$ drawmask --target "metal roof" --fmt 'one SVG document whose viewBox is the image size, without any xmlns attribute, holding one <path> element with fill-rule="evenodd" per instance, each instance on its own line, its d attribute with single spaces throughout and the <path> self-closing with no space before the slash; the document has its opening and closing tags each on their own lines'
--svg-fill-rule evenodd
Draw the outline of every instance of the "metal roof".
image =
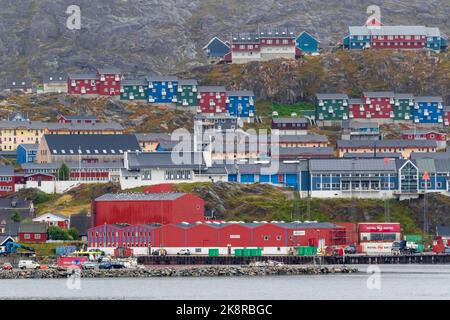
<svg viewBox="0 0 450 320">
<path fill-rule="evenodd" d="M 14 176 L 14 167 L 11 165 L 0 165 L 0 176 Z"/>
<path fill-rule="evenodd" d="M 236 91 L 227 91 L 227 95 L 230 97 L 243 96 L 254 96 L 254 92 L 249 90 L 243 90 L 239 91 L 240 90 Z"/>
<path fill-rule="evenodd" d="M 443 152 L 422 152 L 424 153 L 418 152 L 412 152 L 410 156 L 410 158 L 414 160 L 415 159 L 427 158 L 436 159 L 450 159 L 450 149 L 449 151 Z"/>
<path fill-rule="evenodd" d="M 147 84 L 147 83 L 146 79 L 125 79 L 121 81 L 121 85 L 124 86 L 146 86 Z"/>
<path fill-rule="evenodd" d="M 241 226 L 247 228 L 255 228 L 262 227 L 268 225 L 277 226 L 281 228 L 290 229 L 309 229 L 316 228 L 314 229 L 335 228 L 343 228 L 338 225 L 332 223 L 320 222 L 301 223 L 293 222 L 274 222 L 276 221 L 268 222 L 252 222 L 248 223 L 244 222 L 240 222 L 220 221 L 221 222 L 209 221 L 211 222 L 191 223 L 183 223 L 175 224 L 179 227 L 188 228 L 194 227 L 200 225 L 204 225 L 212 227 L 220 228 L 232 226 Z"/>
<path fill-rule="evenodd" d="M 307 171 L 307 162 L 303 160 L 304 161 L 292 162 L 288 162 L 280 161 L 276 159 L 271 159 L 270 163 L 243 163 L 227 164 L 226 168 L 229 174 L 235 174 L 239 171 L 240 174 L 260 174 L 264 175 L 269 174 L 298 174 L 299 171 Z"/>
<path fill-rule="evenodd" d="M 342 128 L 350 128 L 354 129 L 365 128 L 379 128 L 379 123 L 377 122 L 361 121 L 349 120 L 345 120 L 343 121 L 342 122 Z"/>
<path fill-rule="evenodd" d="M 119 68 L 113 67 L 107 67 L 105 68 L 98 68 L 97 70 L 98 74 L 102 75 L 115 74 L 113 75 L 121 74 L 122 72 Z"/>
<path fill-rule="evenodd" d="M 96 116 L 92 115 L 62 115 L 62 114 L 58 116 L 65 118 L 63 119 L 72 120 L 98 120 L 98 118 Z"/>
<path fill-rule="evenodd" d="M 370 33 L 373 35 L 427 35 L 427 28 L 424 26 L 382 26 L 379 28 L 370 29 Z"/>
<path fill-rule="evenodd" d="M 158 142 L 162 140 L 171 141 L 171 135 L 167 133 L 136 133 L 135 136 L 137 137 L 138 141 L 145 141 L 154 142 Z"/>
<path fill-rule="evenodd" d="M 403 158 L 402 154 L 400 153 L 380 153 L 376 152 L 378 153 L 345 153 L 343 157 L 344 158 L 357 158 L 355 159 L 362 158 L 390 158 L 399 159 Z"/>
<path fill-rule="evenodd" d="M 110 193 L 101 196 L 95 199 L 95 201 L 170 201 L 175 200 L 187 194 L 184 193 L 118 193 L 116 194 Z"/>
<path fill-rule="evenodd" d="M 39 144 L 19 144 L 19 146 L 28 151 L 37 151 L 39 147 Z"/>
<path fill-rule="evenodd" d="M 316 155 L 317 156 L 333 156 L 334 154 L 334 149 L 331 147 L 282 147 L 278 148 L 275 148 L 273 152 L 270 154 L 273 156 L 278 156 L 276 155 L 285 156 L 294 155 L 299 156 L 303 155 L 312 156 Z"/>
<path fill-rule="evenodd" d="M 259 34 L 260 38 L 270 38 L 274 37 L 279 38 L 294 38 L 296 37 L 296 33 L 293 27 L 264 27 L 259 29 Z"/>
<path fill-rule="evenodd" d="M 175 76 L 160 76 L 156 75 L 154 76 L 147 76 L 146 79 L 149 82 L 177 82 L 178 80 L 179 79 Z"/>
<path fill-rule="evenodd" d="M 45 74 L 43 77 L 43 82 L 46 83 L 66 83 L 67 81 L 68 75 L 64 73 L 48 73 L 50 74 Z"/>
<path fill-rule="evenodd" d="M 394 97 L 395 95 L 396 94 L 392 91 L 384 91 L 374 92 L 366 91 L 368 92 L 363 92 L 363 96 L 369 98 L 379 98 Z"/>
<path fill-rule="evenodd" d="M 46 134 L 43 138 L 46 142 L 51 155 L 71 155 L 70 149 L 76 154 L 79 154 L 79 149 L 83 155 L 89 154 L 90 155 L 120 155 L 129 150 L 132 151 L 140 150 L 140 147 L 135 135 L 131 134 L 123 134 L 93 135 L 87 134 L 65 135 L 50 135 Z"/>
<path fill-rule="evenodd" d="M 272 122 L 276 124 L 279 123 L 304 123 L 308 124 L 309 122 L 306 118 L 296 117 L 283 117 L 281 118 L 274 118 L 273 117 Z"/>
<path fill-rule="evenodd" d="M 45 129 L 45 125 L 43 122 L 39 121 L 0 121 L 0 128 L 5 129 L 18 129 L 22 128 L 27 129 L 36 129 L 41 130 Z"/>
<path fill-rule="evenodd" d="M 206 166 L 204 161 L 202 152 L 185 152 L 182 155 L 175 151 L 174 152 L 168 151 L 170 152 L 145 152 L 147 153 L 140 152 L 136 153 L 132 152 L 127 154 L 128 164 L 128 168 L 132 170 L 134 169 L 151 168 L 189 168 L 191 169 L 200 167 L 204 170 Z"/>
<path fill-rule="evenodd" d="M 414 95 L 410 93 L 395 93 L 395 98 L 398 99 L 407 99 L 411 100 L 414 99 Z"/>
<path fill-rule="evenodd" d="M 446 158 L 448 159 L 434 159 L 435 168 L 437 173 L 450 173 L 450 158 Z"/>
<path fill-rule="evenodd" d="M 384 161 L 384 159 L 312 159 L 309 166 L 311 173 L 318 172 L 335 172 L 339 173 L 346 172 L 353 172 L 357 173 L 368 172 L 396 172 L 396 165 L 394 161 Z"/>
<path fill-rule="evenodd" d="M 25 224 L 20 224 L 19 227 L 19 233 L 47 233 L 48 228 L 48 224 L 46 223 L 29 223 Z"/>
<path fill-rule="evenodd" d="M 380 148 L 399 147 L 403 148 L 410 147 L 427 147 L 432 148 L 432 147 L 436 148 L 437 146 L 436 141 L 426 140 L 337 140 L 337 148 L 364 148 L 362 147 L 373 148 L 375 147 Z"/>
<path fill-rule="evenodd" d="M 436 173 L 436 169 L 435 164 L 433 159 L 416 159 L 418 160 L 414 160 L 414 161 L 420 172 Z"/>
<path fill-rule="evenodd" d="M 440 96 L 419 96 L 414 98 L 417 103 L 424 102 L 429 102 L 436 103 L 443 102 L 443 98 Z"/>
<path fill-rule="evenodd" d="M 272 136 L 271 141 L 274 141 L 274 137 L 277 137 L 279 142 L 282 143 L 287 143 L 291 142 L 295 143 L 298 142 L 310 142 L 312 143 L 317 142 L 321 142 L 328 143 L 328 137 L 324 135 L 312 135 L 306 134 L 308 135 L 288 135 Z"/>
<path fill-rule="evenodd" d="M 180 85 L 186 85 L 186 86 L 190 85 L 194 86 L 198 85 L 198 81 L 194 79 L 181 79 L 183 80 L 179 80 L 178 83 Z"/>
<path fill-rule="evenodd" d="M 69 72 L 68 77 L 70 80 L 98 80 L 99 78 L 98 74 L 96 73 L 70 73 Z"/>
<path fill-rule="evenodd" d="M 234 33 L 236 34 L 232 34 L 232 42 L 233 44 L 248 43 L 259 43 L 259 37 L 257 33 Z"/>
<path fill-rule="evenodd" d="M 349 34 L 350 36 L 359 35 L 364 35 L 369 36 L 370 34 L 370 32 L 368 28 L 364 26 L 349 26 Z"/>
<path fill-rule="evenodd" d="M 407 130 L 403 130 L 402 133 L 403 134 L 424 134 L 433 133 L 440 134 L 444 134 L 446 133 L 442 133 L 436 130 L 416 129 L 417 130 L 411 129 Z"/>
<path fill-rule="evenodd" d="M 106 130 L 110 130 L 123 131 L 123 127 L 119 123 L 113 122 L 99 122 L 83 123 L 85 122 L 79 123 L 74 122 L 68 123 L 62 123 L 56 122 L 58 123 L 46 123 L 46 128 L 50 130 Z"/>
<path fill-rule="evenodd" d="M 363 102 L 364 101 L 360 98 L 350 98 L 348 102 L 348 104 L 352 105 L 353 104 L 362 104 Z"/>
<path fill-rule="evenodd" d="M 322 100 L 336 99 L 337 100 L 341 99 L 344 100 L 349 99 L 348 95 L 347 94 L 339 93 L 317 93 L 316 96 L 317 99 Z"/>
<path fill-rule="evenodd" d="M 198 92 L 226 92 L 226 88 L 223 86 L 199 86 L 198 88 Z"/>
</svg>

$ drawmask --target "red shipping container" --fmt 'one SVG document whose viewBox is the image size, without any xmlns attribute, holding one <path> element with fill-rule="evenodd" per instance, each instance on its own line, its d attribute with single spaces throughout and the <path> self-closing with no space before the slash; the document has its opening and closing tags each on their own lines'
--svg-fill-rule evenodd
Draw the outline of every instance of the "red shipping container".
<svg viewBox="0 0 450 320">
<path fill-rule="evenodd" d="M 81 269 L 81 266 L 83 262 L 87 262 L 89 258 L 85 257 L 71 257 L 59 256 L 57 259 L 57 264 L 58 268 L 62 269 L 71 268 L 76 268 Z"/>
<path fill-rule="evenodd" d="M 386 233 L 399 233 L 401 232 L 401 228 L 400 223 L 359 223 L 358 225 L 359 233 L 383 232 Z"/>
</svg>

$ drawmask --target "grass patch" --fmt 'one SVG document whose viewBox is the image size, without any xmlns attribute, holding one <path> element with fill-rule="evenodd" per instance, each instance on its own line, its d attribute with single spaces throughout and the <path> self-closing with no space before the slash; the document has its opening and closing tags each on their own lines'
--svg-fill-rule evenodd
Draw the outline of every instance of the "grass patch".
<svg viewBox="0 0 450 320">
<path fill-rule="evenodd" d="M 299 116 L 305 115 L 305 116 L 314 114 L 314 104 L 309 102 L 301 102 L 299 103 L 290 105 L 273 103 L 272 106 L 272 112 L 276 111 L 277 112 L 279 117 L 290 117 L 292 113 L 296 113 L 298 117 Z"/>
</svg>

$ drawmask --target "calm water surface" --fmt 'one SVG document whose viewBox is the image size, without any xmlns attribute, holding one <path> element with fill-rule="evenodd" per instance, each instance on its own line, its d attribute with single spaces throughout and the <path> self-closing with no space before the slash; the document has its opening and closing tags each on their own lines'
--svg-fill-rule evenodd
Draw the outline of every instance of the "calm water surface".
<svg viewBox="0 0 450 320">
<path fill-rule="evenodd" d="M 361 274 L 343 275 L 295 276 L 249 277 L 182 278 L 98 279 L 81 279 L 81 289 L 69 289 L 65 279 L 0 280 L 0 298 L 13 299 L 163 299 L 215 299 L 219 300 L 234 299 L 450 299 L 450 265 L 386 265 L 380 266 L 381 272 L 380 281 L 370 277 L 369 283 L 373 286 L 380 283 L 380 289 L 369 290 L 367 286 L 369 276 L 366 272 L 368 266 L 357 266 L 362 272 Z"/>
</svg>

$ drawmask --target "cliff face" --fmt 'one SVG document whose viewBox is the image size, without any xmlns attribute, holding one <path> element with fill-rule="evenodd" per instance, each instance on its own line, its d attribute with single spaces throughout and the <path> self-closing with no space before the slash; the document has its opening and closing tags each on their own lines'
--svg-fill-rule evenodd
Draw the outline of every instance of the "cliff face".
<svg viewBox="0 0 450 320">
<path fill-rule="evenodd" d="M 341 0 L 327 1 L 305 0 L 229 0 L 225 1 L 207 0 L 113 0 L 103 1 L 81 0 L 1 0 L 0 21 L 0 78 L 9 75 L 28 75 L 35 78 L 48 71 L 70 71 L 101 65 L 115 65 L 133 73 L 174 73 L 204 64 L 205 60 L 202 49 L 212 36 L 219 35 L 225 39 L 229 38 L 231 32 L 254 30 L 263 25 L 277 26 L 288 25 L 295 26 L 299 31 L 306 30 L 318 37 L 323 46 L 338 42 L 347 31 L 348 25 L 362 25 L 367 18 L 366 9 L 371 4 L 380 4 L 383 23 L 391 25 L 400 24 L 419 24 L 439 26 L 443 32 L 449 34 L 450 28 L 448 21 L 450 7 L 447 0 Z M 70 30 L 66 27 L 67 7 L 74 4 L 81 7 L 81 30 Z"/>
</svg>

